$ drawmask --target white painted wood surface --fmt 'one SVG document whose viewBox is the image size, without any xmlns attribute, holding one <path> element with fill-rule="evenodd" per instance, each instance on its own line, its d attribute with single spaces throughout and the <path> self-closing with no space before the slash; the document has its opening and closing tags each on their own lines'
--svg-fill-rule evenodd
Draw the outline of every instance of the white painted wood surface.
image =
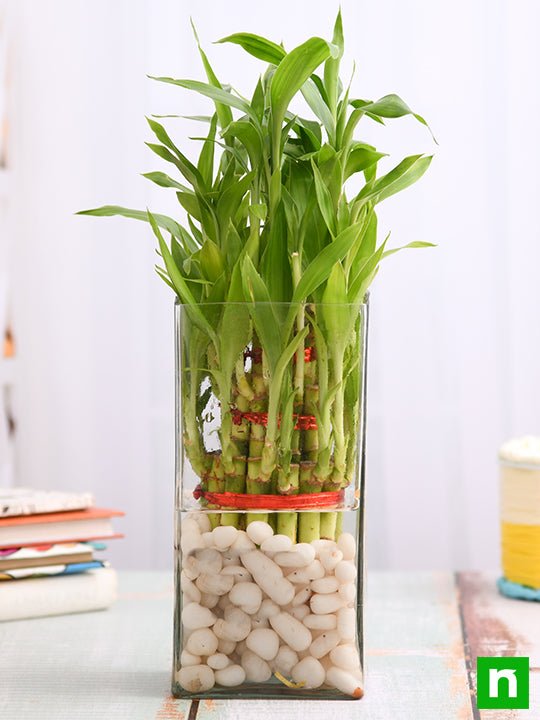
<svg viewBox="0 0 540 720">
<path fill-rule="evenodd" d="M 468 573 L 460 575 L 457 585 L 452 573 L 370 573 L 368 580 L 368 601 L 366 615 L 367 674 L 365 699 L 358 701 L 325 702 L 305 701 L 209 701 L 193 702 L 171 698 L 169 688 L 172 647 L 172 579 L 167 573 L 121 573 L 120 599 L 110 611 L 0 624 L 0 719 L 5 720 L 234 720 L 281 718 L 299 720 L 479 720 L 518 720 L 538 716 L 537 673 L 540 661 L 539 605 L 502 599 L 495 590 L 495 576 Z M 528 655 L 531 659 L 531 707 L 537 711 L 486 713 L 481 716 L 474 712 L 468 682 L 468 668 L 474 683 L 475 659 L 477 655 Z M 471 664 L 467 667 L 465 649 Z"/>
</svg>

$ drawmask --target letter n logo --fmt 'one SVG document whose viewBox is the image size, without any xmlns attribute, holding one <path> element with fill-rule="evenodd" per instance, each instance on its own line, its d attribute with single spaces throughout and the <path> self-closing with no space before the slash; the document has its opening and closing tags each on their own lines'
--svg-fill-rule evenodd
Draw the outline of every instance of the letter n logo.
<svg viewBox="0 0 540 720">
<path fill-rule="evenodd" d="M 529 709 L 529 657 L 477 657 L 477 705 L 479 709 Z"/>
</svg>

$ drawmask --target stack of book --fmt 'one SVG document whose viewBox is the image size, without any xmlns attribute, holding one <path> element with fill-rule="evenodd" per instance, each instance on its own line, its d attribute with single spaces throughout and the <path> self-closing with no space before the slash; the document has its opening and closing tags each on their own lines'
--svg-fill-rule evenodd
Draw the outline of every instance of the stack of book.
<svg viewBox="0 0 540 720">
<path fill-rule="evenodd" d="M 124 515 L 119 511 L 94 507 L 91 494 L 80 494 L 34 491 L 26 489 L 0 489 L 0 621 L 87 611 L 107 608 L 116 598 L 116 574 L 106 561 L 97 558 L 95 553 L 107 549 L 103 541 L 123 536 L 114 532 L 112 517 Z"/>
</svg>

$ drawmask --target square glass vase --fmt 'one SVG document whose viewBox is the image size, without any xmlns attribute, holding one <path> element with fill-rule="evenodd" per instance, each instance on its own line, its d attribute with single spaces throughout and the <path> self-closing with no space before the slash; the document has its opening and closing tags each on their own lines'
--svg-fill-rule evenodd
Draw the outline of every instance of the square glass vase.
<svg viewBox="0 0 540 720">
<path fill-rule="evenodd" d="M 364 477 L 365 457 L 366 377 L 368 305 L 257 303 L 222 303 L 187 306 L 176 303 L 175 314 L 176 383 L 175 599 L 172 695 L 189 699 L 220 698 L 358 699 L 363 696 Z"/>
</svg>

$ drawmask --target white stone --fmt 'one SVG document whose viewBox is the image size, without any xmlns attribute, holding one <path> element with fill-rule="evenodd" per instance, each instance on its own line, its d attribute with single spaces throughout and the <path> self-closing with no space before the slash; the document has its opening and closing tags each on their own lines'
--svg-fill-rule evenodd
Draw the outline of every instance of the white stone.
<svg viewBox="0 0 540 720">
<path fill-rule="evenodd" d="M 209 627 L 213 625 L 217 618 L 209 609 L 195 602 L 191 602 L 182 608 L 182 622 L 185 628 L 194 629 Z"/>
<path fill-rule="evenodd" d="M 177 680 L 181 687 L 188 692 L 193 693 L 205 692 L 211 689 L 215 683 L 214 671 L 206 665 L 195 665 L 184 667 L 177 673 Z"/>
<path fill-rule="evenodd" d="M 336 630 L 330 630 L 324 632 L 313 641 L 310 647 L 310 652 L 312 656 L 318 659 L 326 655 L 341 642 L 341 638 L 339 634 Z"/>
<path fill-rule="evenodd" d="M 200 602 L 201 598 L 201 592 L 191 580 L 182 571 L 180 579 L 180 583 L 182 591 L 184 595 L 184 600 L 187 600 L 189 602 Z"/>
<path fill-rule="evenodd" d="M 228 656 L 223 653 L 216 653 L 208 657 L 207 662 L 208 666 L 215 670 L 221 670 L 230 665 L 230 660 Z"/>
<path fill-rule="evenodd" d="M 326 594 L 333 593 L 338 591 L 340 586 L 338 579 L 333 576 L 328 576 L 323 578 L 315 580 L 311 582 L 311 589 L 315 592 L 322 594 Z"/>
<path fill-rule="evenodd" d="M 195 583 L 201 592 L 221 596 L 226 594 L 230 591 L 234 584 L 234 577 L 220 574 L 211 574 L 203 573 L 197 579 Z"/>
<path fill-rule="evenodd" d="M 229 593 L 229 598 L 234 605 L 238 606 L 246 613 L 252 615 L 257 614 L 262 602 L 262 590 L 256 583 L 250 582 L 242 582 L 233 586 Z"/>
<path fill-rule="evenodd" d="M 304 626 L 314 630 L 332 630 L 337 628 L 337 618 L 335 614 L 322 615 L 310 614 L 303 619 Z"/>
<path fill-rule="evenodd" d="M 296 652 L 286 645 L 282 645 L 272 663 L 272 668 L 286 677 L 291 675 L 292 669 L 298 662 L 299 658 Z"/>
<path fill-rule="evenodd" d="M 316 556 L 320 558 L 322 553 L 326 551 L 330 551 L 335 550 L 337 546 L 335 542 L 331 540 L 327 539 L 317 539 L 310 543 L 314 548 L 316 552 Z"/>
<path fill-rule="evenodd" d="M 340 691 L 345 694 L 357 698 L 361 698 L 363 695 L 363 691 L 361 686 L 359 680 L 350 673 L 338 667 L 330 667 L 326 673 L 326 682 Z"/>
<path fill-rule="evenodd" d="M 246 672 L 242 666 L 236 664 L 232 664 L 224 669 L 217 670 L 215 673 L 215 680 L 217 684 L 226 687 L 232 687 L 240 685 L 246 680 Z"/>
<path fill-rule="evenodd" d="M 221 639 L 239 642 L 245 639 L 251 631 L 251 622 L 250 617 L 239 608 L 231 606 L 225 609 L 225 618 L 218 619 L 214 625 L 213 629 L 217 637 Z"/>
<path fill-rule="evenodd" d="M 337 541 L 337 545 L 339 549 L 342 553 L 345 560 L 354 560 L 356 553 L 356 543 L 355 539 L 352 534 L 348 533 L 342 533 Z"/>
<path fill-rule="evenodd" d="M 219 549 L 226 549 L 231 547 L 235 540 L 238 530 L 232 526 L 219 526 L 214 528 L 212 532 L 214 544 Z"/>
<path fill-rule="evenodd" d="M 312 592 L 309 585 L 307 585 L 300 589 L 296 594 L 292 601 L 292 606 L 295 607 L 303 605 L 308 601 L 311 596 Z"/>
<path fill-rule="evenodd" d="M 356 568 L 354 564 L 349 561 L 344 560 L 337 564 L 334 570 L 335 577 L 339 580 L 340 583 L 348 583 L 353 581 L 356 577 Z"/>
<path fill-rule="evenodd" d="M 319 560 L 316 559 L 307 566 L 300 569 L 296 569 L 288 573 L 286 577 L 291 582 L 298 584 L 306 584 L 312 580 L 323 578 L 326 574 L 324 569 Z"/>
<path fill-rule="evenodd" d="M 295 593 L 294 585 L 284 578 L 281 569 L 269 558 L 262 552 L 258 550 L 253 550 L 241 556 L 241 560 L 244 565 L 251 573 L 255 581 L 259 586 L 268 596 L 272 600 L 279 605 L 285 605 L 291 602 Z"/>
<path fill-rule="evenodd" d="M 336 593 L 329 594 L 314 594 L 310 600 L 310 607 L 313 614 L 330 614 L 335 612 L 339 609 L 343 607 L 344 603 L 341 597 Z"/>
<path fill-rule="evenodd" d="M 223 564 L 222 557 L 218 550 L 214 548 L 205 548 L 195 551 L 195 557 L 197 561 L 197 566 L 200 573 L 215 574 L 219 573 L 221 571 Z"/>
<path fill-rule="evenodd" d="M 246 530 L 247 534 L 251 541 L 258 545 L 260 545 L 274 534 L 271 526 L 267 523 L 263 521 L 253 521 L 247 526 Z"/>
<path fill-rule="evenodd" d="M 286 612 L 282 612 L 270 618 L 270 623 L 272 627 L 289 647 L 298 652 L 305 650 L 311 645 L 312 639 L 311 632 L 298 620 Z"/>
<path fill-rule="evenodd" d="M 207 656 L 215 654 L 217 650 L 218 643 L 218 639 L 212 630 L 208 628 L 201 628 L 193 631 L 188 638 L 185 649 L 194 655 Z"/>
<path fill-rule="evenodd" d="M 252 578 L 251 574 L 242 566 L 235 564 L 223 568 L 222 573 L 224 575 L 233 575 L 235 584 L 240 582 L 251 582 Z"/>
<path fill-rule="evenodd" d="M 204 607 L 211 609 L 215 608 L 219 604 L 220 596 L 208 593 L 201 593 L 200 604 Z"/>
<path fill-rule="evenodd" d="M 310 565 L 315 559 L 315 550 L 309 543 L 297 543 L 292 550 L 285 552 L 278 552 L 274 557 L 274 562 L 283 567 L 301 568 Z"/>
<path fill-rule="evenodd" d="M 251 682 L 265 682 L 269 680 L 272 674 L 269 664 L 252 651 L 247 648 L 243 653 L 241 659 L 241 664 L 245 672 L 247 680 Z"/>
<path fill-rule="evenodd" d="M 280 610 L 279 606 L 270 599 L 266 597 L 262 602 L 261 606 L 258 612 L 258 616 L 265 618 L 269 618 L 275 615 L 279 614 Z"/>
<path fill-rule="evenodd" d="M 291 550 L 292 545 L 292 540 L 288 536 L 281 534 L 276 534 L 265 539 L 261 544 L 261 550 L 266 553 L 274 553 Z"/>
<path fill-rule="evenodd" d="M 342 639 L 342 640 L 351 642 L 356 640 L 356 613 L 354 609 L 345 607 L 338 610 L 337 615 L 337 629 Z"/>
<path fill-rule="evenodd" d="M 246 647 L 255 653 L 264 660 L 269 661 L 274 659 L 279 649 L 279 638 L 275 630 L 262 628 L 263 629 L 256 629 L 251 631 L 246 640 Z"/>
<path fill-rule="evenodd" d="M 327 572 L 331 572 L 342 559 L 343 561 L 343 553 L 338 549 L 336 548 L 332 550 L 323 550 L 320 555 L 320 561 L 322 565 Z"/>
<path fill-rule="evenodd" d="M 347 604 L 349 604 L 353 602 L 356 596 L 356 587 L 354 583 L 347 583 L 340 585 L 338 593 Z"/>
<path fill-rule="evenodd" d="M 218 649 L 219 653 L 223 653 L 224 655 L 229 656 L 235 652 L 237 644 L 236 642 L 223 639 L 219 638 Z"/>
<path fill-rule="evenodd" d="M 360 661 L 357 648 L 352 644 L 345 644 L 343 645 L 339 645 L 331 650 L 330 655 L 330 659 L 333 665 L 349 671 L 360 668 Z"/>
<path fill-rule="evenodd" d="M 303 621 L 305 617 L 310 613 L 308 605 L 298 605 L 300 606 L 292 607 L 287 610 L 292 616 L 298 620 Z"/>
<path fill-rule="evenodd" d="M 196 557 L 192 556 L 184 556 L 182 566 L 182 573 L 189 579 L 193 581 L 197 578 L 200 573 L 199 566 Z"/>
<path fill-rule="evenodd" d="M 205 547 L 210 548 L 214 547 L 214 538 L 212 532 L 209 531 L 207 532 L 202 533 L 202 539 L 204 543 Z"/>
<path fill-rule="evenodd" d="M 250 550 L 255 549 L 255 544 L 248 536 L 246 532 L 242 530 L 243 531 L 238 531 L 235 539 L 232 546 L 231 545 L 230 551 L 238 556 L 239 555 Z"/>
<path fill-rule="evenodd" d="M 202 657 L 198 655 L 194 655 L 186 650 L 181 651 L 180 663 L 182 667 L 184 667 L 202 664 Z"/>
<path fill-rule="evenodd" d="M 201 533 L 209 532 L 211 529 L 211 525 L 210 520 L 207 514 L 203 512 L 192 512 L 194 513 L 189 513 L 188 518 L 194 520 L 197 524 Z"/>
<path fill-rule="evenodd" d="M 325 670 L 319 661 L 314 657 L 304 657 L 292 670 L 292 678 L 297 683 L 303 683 L 303 687 L 307 689 L 319 688 L 324 682 L 325 678 Z"/>
</svg>

